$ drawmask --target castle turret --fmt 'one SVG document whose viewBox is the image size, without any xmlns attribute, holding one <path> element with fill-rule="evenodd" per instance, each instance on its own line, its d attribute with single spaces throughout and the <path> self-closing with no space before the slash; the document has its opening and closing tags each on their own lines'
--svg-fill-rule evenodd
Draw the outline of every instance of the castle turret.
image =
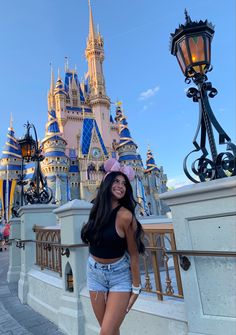
<svg viewBox="0 0 236 335">
<path fill-rule="evenodd" d="M 17 185 L 17 181 L 21 174 L 22 165 L 22 160 L 21 151 L 17 140 L 15 137 L 14 130 L 12 126 L 12 121 L 11 119 L 10 126 L 8 129 L 7 138 L 1 157 L 0 162 L 0 198 L 3 217 L 8 221 L 10 217 L 12 208 L 15 204 L 20 202 L 20 190 Z"/>
<path fill-rule="evenodd" d="M 65 124 L 66 122 L 66 97 L 67 95 L 65 91 L 63 83 L 61 79 L 59 71 L 58 72 L 58 78 L 55 87 L 54 91 L 55 103 L 55 108 L 56 116 L 58 121 L 59 129 L 60 127 L 60 132 L 63 133 Z M 52 110 L 54 109 L 50 109 L 48 110 Z"/>
<path fill-rule="evenodd" d="M 167 191 L 166 184 L 167 179 L 165 174 L 163 172 L 163 168 L 161 169 L 157 167 L 156 163 L 151 150 L 149 148 L 147 152 L 147 157 L 146 164 L 147 166 L 145 171 L 144 171 L 146 179 L 147 179 L 146 193 L 148 194 L 147 200 L 150 211 L 151 214 L 160 215 L 164 215 L 169 210 L 165 203 L 162 202 L 159 198 L 159 194 L 164 192 Z"/>
<path fill-rule="evenodd" d="M 62 137 L 60 132 L 55 110 L 48 111 L 48 121 L 46 125 L 46 132 L 45 137 L 42 141 L 43 151 L 45 158 L 42 162 L 41 167 L 42 167 L 42 171 L 47 179 L 48 185 L 53 191 L 53 199 L 52 201 L 58 204 L 62 204 L 68 201 L 68 191 L 69 193 L 68 184 L 69 160 L 65 153 L 66 145 L 66 141 Z"/>
<path fill-rule="evenodd" d="M 120 139 L 118 144 L 117 145 L 116 149 L 118 153 L 119 158 L 119 162 L 123 165 L 129 165 L 133 167 L 136 173 L 136 175 L 142 175 L 143 173 L 143 165 L 141 157 L 138 153 L 137 150 L 137 145 L 132 138 L 129 130 L 127 121 L 125 115 L 124 115 L 120 105 L 118 105 L 116 109 L 116 115 L 115 120 L 116 120 L 118 124 L 119 134 Z"/>
<path fill-rule="evenodd" d="M 110 100 L 106 93 L 105 82 L 103 71 L 104 51 L 104 42 L 102 37 L 99 32 L 97 32 L 94 26 L 92 10 L 90 3 L 89 4 L 89 35 L 87 40 L 87 44 L 85 52 L 86 58 L 88 62 L 88 73 L 87 73 L 89 81 L 89 101 L 95 115 L 99 129 L 104 140 L 106 147 L 109 147 L 110 143 L 109 139 L 110 137 Z"/>
<path fill-rule="evenodd" d="M 50 88 L 48 94 L 48 110 L 50 110 L 54 109 L 55 111 L 55 100 L 54 91 L 55 87 L 54 80 L 54 73 L 52 65 L 51 66 L 51 79 Z"/>
</svg>

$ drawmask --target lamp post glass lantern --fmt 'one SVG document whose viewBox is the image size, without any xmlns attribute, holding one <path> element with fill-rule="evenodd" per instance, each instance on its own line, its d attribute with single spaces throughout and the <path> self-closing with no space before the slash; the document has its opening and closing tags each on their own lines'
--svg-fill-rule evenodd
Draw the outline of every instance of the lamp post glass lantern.
<svg viewBox="0 0 236 335">
<path fill-rule="evenodd" d="M 45 204 L 50 202 L 52 198 L 52 191 L 47 185 L 46 179 L 43 175 L 41 169 L 40 163 L 44 158 L 42 151 L 38 144 L 37 133 L 35 127 L 32 123 L 27 122 L 26 126 L 26 133 L 23 139 L 18 140 L 21 149 L 22 155 L 22 165 L 20 181 L 17 183 L 21 185 L 21 205 L 23 205 L 23 202 L 32 204 L 39 203 L 45 203 Z M 23 165 L 24 161 L 28 162 L 33 161 L 35 162 L 35 167 L 34 171 L 33 176 L 30 182 L 29 188 L 24 192 L 23 187 L 28 183 L 24 181 L 23 169 Z M 30 133 L 30 129 L 33 129 L 35 140 L 33 138 Z"/>
<path fill-rule="evenodd" d="M 194 149 L 184 158 L 184 171 L 187 177 L 195 183 L 236 175 L 236 146 L 232 143 L 230 138 L 221 126 L 214 115 L 209 102 L 209 97 L 212 98 L 217 94 L 217 91 L 208 80 L 206 73 L 212 70 L 211 59 L 211 44 L 214 34 L 214 26 L 206 20 L 204 21 L 192 21 L 185 9 L 185 17 L 186 21 L 184 25 L 182 23 L 171 35 L 171 46 L 170 44 L 171 53 L 176 57 L 180 67 L 185 77 L 185 81 L 188 85 L 192 81 L 198 88 L 192 87 L 187 90 L 187 97 L 192 98 L 194 102 L 198 102 L 199 106 L 199 121 L 193 141 Z M 219 144 L 227 144 L 226 152 L 218 153 L 213 129 L 218 133 L 219 139 Z M 201 156 L 194 160 L 191 165 L 191 174 L 189 171 L 187 164 L 188 159 L 191 154 L 195 153 L 199 154 L 201 151 Z M 208 157 L 207 140 L 211 155 L 211 158 Z M 198 135 L 201 130 L 200 139 L 198 142 Z"/>
</svg>

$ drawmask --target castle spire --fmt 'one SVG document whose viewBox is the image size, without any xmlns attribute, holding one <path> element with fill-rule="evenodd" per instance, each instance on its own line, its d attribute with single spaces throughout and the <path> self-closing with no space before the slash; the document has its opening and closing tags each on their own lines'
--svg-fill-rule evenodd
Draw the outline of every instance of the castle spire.
<svg viewBox="0 0 236 335">
<path fill-rule="evenodd" d="M 95 40 L 96 36 L 96 31 L 94 26 L 93 17 L 91 4 L 90 0 L 88 0 L 89 10 L 89 39 L 94 40 Z"/>
<path fill-rule="evenodd" d="M 119 131 L 120 141 L 118 147 L 122 147 L 126 145 L 132 145 L 136 147 L 137 149 L 137 147 L 136 143 L 132 139 L 126 118 L 121 108 L 120 102 L 117 103 L 116 115 L 115 119 L 118 123 L 119 127 Z"/>
<path fill-rule="evenodd" d="M 52 63 L 50 63 L 51 73 L 51 81 L 50 88 L 50 92 L 53 96 L 54 90 L 54 73 L 52 65 Z"/>
<path fill-rule="evenodd" d="M 60 73 L 60 68 L 58 68 L 58 77 L 57 81 L 61 80 Z"/>
<path fill-rule="evenodd" d="M 69 69 L 69 61 L 67 56 L 65 56 L 65 66 L 64 64 L 65 70 L 65 74 Z"/>
<path fill-rule="evenodd" d="M 18 142 L 15 136 L 14 130 L 12 126 L 12 114 L 10 120 L 10 125 L 8 129 L 7 138 L 5 145 L 3 149 L 1 159 L 4 158 L 10 159 L 13 158 L 20 159 L 22 158 L 21 153 L 20 147 Z"/>
<path fill-rule="evenodd" d="M 46 130 L 45 139 L 42 140 L 42 144 L 43 143 L 47 140 L 56 136 L 57 136 L 61 137 L 62 135 L 59 129 L 58 121 L 56 115 L 55 110 L 52 110 L 48 111 L 48 121 L 46 124 Z"/>
<path fill-rule="evenodd" d="M 121 164 L 130 165 L 134 168 L 135 172 L 139 174 L 143 169 L 143 165 L 141 157 L 138 153 L 137 150 L 137 145 L 132 138 L 130 132 L 126 118 L 121 107 L 121 103 L 119 101 L 117 104 L 115 121 L 116 120 L 118 124 L 118 127 L 120 140 L 116 148 L 119 157 L 119 161 Z"/>
<path fill-rule="evenodd" d="M 88 99 L 91 107 L 92 107 L 95 118 L 96 118 L 100 133 L 103 137 L 105 145 L 108 147 L 110 146 L 109 142 L 110 126 L 110 100 L 106 93 L 105 80 L 103 72 L 104 50 L 104 43 L 103 39 L 101 35 L 97 33 L 94 25 L 92 11 L 90 1 L 89 2 L 89 34 L 85 51 L 85 55 L 88 63 L 88 84 L 89 90 Z"/>
<path fill-rule="evenodd" d="M 156 165 L 152 152 L 150 149 L 150 148 L 148 145 L 147 158 L 146 163 L 147 167 L 145 171 L 145 173 L 152 172 L 152 171 L 156 172 L 156 171 L 158 172 L 159 170 Z"/>
<path fill-rule="evenodd" d="M 13 121 L 12 112 L 10 115 L 10 123 L 9 130 L 13 130 Z"/>
</svg>

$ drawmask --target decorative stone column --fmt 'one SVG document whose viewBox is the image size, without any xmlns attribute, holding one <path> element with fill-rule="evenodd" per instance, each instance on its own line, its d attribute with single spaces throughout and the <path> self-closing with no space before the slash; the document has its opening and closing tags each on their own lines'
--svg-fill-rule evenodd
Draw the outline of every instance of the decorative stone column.
<svg viewBox="0 0 236 335">
<path fill-rule="evenodd" d="M 37 204 L 39 205 L 30 205 L 24 206 L 20 208 L 19 213 L 21 220 L 21 232 L 20 236 L 21 240 L 35 240 L 35 234 L 33 231 L 33 225 L 44 226 L 53 226 L 57 224 L 55 215 L 52 211 L 58 207 L 54 205 Z M 32 242 L 25 243 L 25 247 L 21 249 L 21 266 L 20 279 L 18 283 L 18 297 L 22 303 L 27 303 L 28 283 L 28 273 L 30 269 L 34 266 L 36 258 L 36 243 Z"/>
<path fill-rule="evenodd" d="M 9 250 L 9 267 L 7 275 L 7 280 L 9 283 L 18 281 L 20 277 L 21 261 L 21 255 L 18 248 L 16 246 L 16 242 L 12 241 Z M 10 220 L 11 229 L 10 230 L 10 239 L 20 239 L 21 237 L 21 231 L 20 218 L 14 218 Z"/>
<path fill-rule="evenodd" d="M 61 298 L 59 314 L 58 321 L 59 319 L 59 328 L 63 330 L 67 334 L 84 334 L 85 330 L 85 321 L 83 311 L 80 300 L 79 294 L 81 290 L 86 284 L 86 267 L 88 255 L 88 247 L 69 247 L 70 254 L 68 258 L 66 255 L 62 257 L 62 277 L 64 282 L 64 286 Z M 79 200 L 75 199 L 53 211 L 58 216 L 61 229 L 61 244 L 67 245 L 76 244 L 81 244 L 83 243 L 80 236 L 82 226 L 87 222 L 92 204 L 83 200 Z M 73 277 L 73 291 L 69 290 L 67 279 L 69 275 Z"/>
<path fill-rule="evenodd" d="M 236 251 L 236 177 L 229 177 L 222 179 L 191 185 L 160 195 L 161 199 L 166 201 L 171 208 L 177 249 L 182 250 L 230 251 Z M 187 316 L 188 320 L 189 335 L 236 335 L 236 258 L 232 257 L 192 256 L 188 256 L 191 263 L 189 270 L 181 272 Z"/>
</svg>

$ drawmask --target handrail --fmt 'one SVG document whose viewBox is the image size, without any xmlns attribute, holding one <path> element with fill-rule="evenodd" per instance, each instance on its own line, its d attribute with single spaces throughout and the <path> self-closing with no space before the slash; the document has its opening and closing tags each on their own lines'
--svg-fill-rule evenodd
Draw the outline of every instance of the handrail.
<svg viewBox="0 0 236 335">
<path fill-rule="evenodd" d="M 55 246 L 60 247 L 74 248 L 83 247 L 88 247 L 88 245 L 86 244 L 65 244 L 48 241 L 34 240 L 27 239 L 29 240 L 13 239 L 11 239 L 11 241 L 14 241 L 23 243 L 32 242 L 42 244 L 46 244 Z"/>
<path fill-rule="evenodd" d="M 222 257 L 236 257 L 236 251 L 216 251 L 198 250 L 169 250 L 162 247 L 152 247 L 146 246 L 146 249 L 151 250 L 164 250 L 166 254 L 175 255 L 179 255 L 179 256 L 183 255 L 194 256 L 203 256 Z"/>
<path fill-rule="evenodd" d="M 178 255 L 199 256 L 205 256 L 222 257 L 236 257 L 236 251 L 214 251 L 196 250 L 177 250 L 171 251 L 165 250 L 165 251 L 167 254 Z"/>
</svg>

